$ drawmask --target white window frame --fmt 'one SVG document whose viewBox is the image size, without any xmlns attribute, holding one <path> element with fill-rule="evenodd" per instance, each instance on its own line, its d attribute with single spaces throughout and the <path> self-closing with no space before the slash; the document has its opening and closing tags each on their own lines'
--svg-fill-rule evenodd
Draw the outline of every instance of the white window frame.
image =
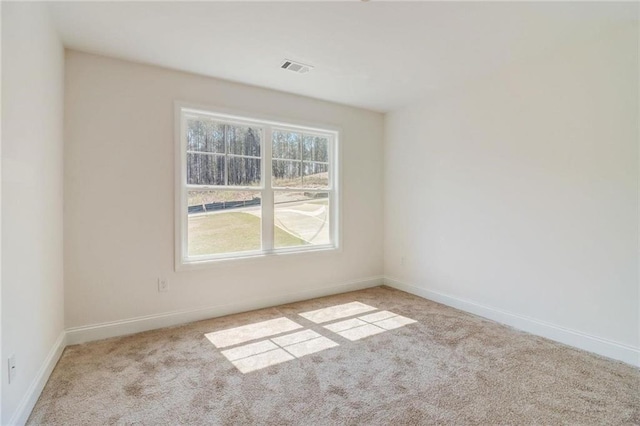
<svg viewBox="0 0 640 426">
<path fill-rule="evenodd" d="M 183 102 L 175 102 L 175 271 L 211 266 L 238 260 L 267 259 L 276 256 L 309 253 L 341 251 L 341 214 L 340 165 L 341 149 L 339 128 L 329 125 L 304 123 L 296 120 L 284 120 L 257 114 L 250 114 L 233 111 L 224 108 L 196 105 Z M 189 257 L 187 252 L 188 212 L 188 191 L 195 187 L 187 184 L 187 146 L 184 113 L 206 116 L 225 123 L 262 127 L 261 144 L 261 186 L 212 186 L 198 185 L 198 189 L 208 190 L 251 190 L 260 194 L 262 215 L 261 226 L 261 250 Z M 329 139 L 328 153 L 329 157 L 329 187 L 325 189 L 295 188 L 271 188 L 272 143 L 271 136 L 274 128 L 278 130 L 292 131 L 325 136 Z M 329 193 L 329 220 L 331 243 L 323 245 L 301 246 L 281 248 L 274 248 L 274 193 L 279 192 L 294 192 L 302 189 L 306 192 Z"/>
</svg>

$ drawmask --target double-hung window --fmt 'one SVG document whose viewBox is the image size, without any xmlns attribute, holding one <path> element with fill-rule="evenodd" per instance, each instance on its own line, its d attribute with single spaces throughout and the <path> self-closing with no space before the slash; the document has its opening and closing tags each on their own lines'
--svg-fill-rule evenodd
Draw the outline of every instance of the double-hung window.
<svg viewBox="0 0 640 426">
<path fill-rule="evenodd" d="M 205 263 L 221 259 L 338 248 L 338 201 L 337 192 L 338 132 L 330 129 L 315 128 L 236 116 L 181 106 L 176 106 L 178 133 L 176 164 L 177 187 L 176 226 L 176 267 Z"/>
</svg>

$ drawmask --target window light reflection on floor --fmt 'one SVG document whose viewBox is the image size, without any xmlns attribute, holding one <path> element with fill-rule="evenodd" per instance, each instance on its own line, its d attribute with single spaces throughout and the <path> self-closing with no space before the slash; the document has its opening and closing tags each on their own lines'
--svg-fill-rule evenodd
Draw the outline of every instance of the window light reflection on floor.
<svg viewBox="0 0 640 426">
<path fill-rule="evenodd" d="M 271 336 L 301 328 L 301 325 L 285 317 L 277 318 L 221 331 L 205 334 L 208 340 L 218 348 L 222 348 L 232 346 L 252 340 Z"/>
<path fill-rule="evenodd" d="M 321 335 L 314 331 L 307 329 L 299 332 L 230 349 L 220 352 L 243 373 L 246 373 L 314 353 L 327 349 L 338 346 L 337 343 Z"/>
<path fill-rule="evenodd" d="M 377 308 L 356 301 L 354 302 L 333 306 L 299 314 L 299 315 L 315 323 L 323 323 L 360 314 L 366 312 L 377 310 Z"/>
<path fill-rule="evenodd" d="M 242 373 L 247 373 L 339 346 L 339 344 L 311 329 L 300 330 L 303 326 L 285 317 L 268 320 L 220 331 L 204 334 L 216 348 L 229 348 L 220 352 L 226 358 Z M 389 311 L 381 311 L 364 314 L 379 309 L 359 302 L 352 302 L 298 314 L 304 318 L 317 324 L 332 322 L 323 326 L 325 330 L 332 332 L 350 341 L 356 341 L 360 339 L 417 322 Z"/>
<path fill-rule="evenodd" d="M 417 321 L 394 313 L 389 311 L 382 311 L 356 318 L 337 322 L 324 326 L 327 329 L 334 332 L 347 339 L 353 341 L 357 340 L 386 331 L 395 329 L 409 324 L 416 323 Z"/>
</svg>

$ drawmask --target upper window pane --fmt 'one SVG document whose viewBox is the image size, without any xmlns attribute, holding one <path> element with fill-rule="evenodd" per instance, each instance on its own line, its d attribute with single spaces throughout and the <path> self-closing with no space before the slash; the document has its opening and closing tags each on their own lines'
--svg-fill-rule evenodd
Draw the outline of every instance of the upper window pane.
<svg viewBox="0 0 640 426">
<path fill-rule="evenodd" d="M 319 189 L 328 189 L 331 181 L 329 174 L 331 169 L 329 163 L 329 136 L 308 134 L 292 131 L 279 130 L 275 129 L 272 134 L 272 187 L 277 188 L 296 188 Z"/>
<path fill-rule="evenodd" d="M 272 154 L 273 159 L 281 159 L 300 160 L 301 158 L 300 151 L 301 133 L 289 132 L 278 130 L 274 130 L 272 136 L 273 141 Z"/>
<path fill-rule="evenodd" d="M 272 169 L 272 187 L 282 187 L 293 188 L 302 186 L 301 173 L 301 161 L 279 160 L 273 160 Z"/>
<path fill-rule="evenodd" d="M 326 137 L 306 135 L 303 138 L 303 160 L 307 161 L 322 162 L 328 162 L 328 141 Z"/>
<path fill-rule="evenodd" d="M 306 162 L 305 161 L 303 169 L 303 186 L 306 188 L 326 188 L 329 186 L 328 165 L 324 163 Z"/>
<path fill-rule="evenodd" d="M 261 169 L 260 168 L 260 159 L 241 157 L 228 157 L 228 185 L 243 186 L 256 186 L 260 184 Z"/>
<path fill-rule="evenodd" d="M 194 185 L 225 185 L 225 159 L 224 155 L 214 154 L 201 154 L 187 153 L 187 183 Z"/>
<path fill-rule="evenodd" d="M 206 118 L 193 117 L 187 119 L 187 151 L 193 151 L 219 153 L 225 153 L 224 125 Z"/>
<path fill-rule="evenodd" d="M 188 185 L 235 186 L 259 186 L 261 182 L 261 140 L 263 132 L 261 127 L 247 126 L 213 120 L 206 117 L 192 116 L 187 116 L 186 122 L 187 162 L 186 168 Z"/>
<path fill-rule="evenodd" d="M 229 150 L 227 151 L 230 154 L 256 157 L 260 157 L 261 153 L 260 146 L 261 148 L 261 129 L 253 127 L 248 127 L 232 125 L 226 125 L 226 132 Z"/>
</svg>

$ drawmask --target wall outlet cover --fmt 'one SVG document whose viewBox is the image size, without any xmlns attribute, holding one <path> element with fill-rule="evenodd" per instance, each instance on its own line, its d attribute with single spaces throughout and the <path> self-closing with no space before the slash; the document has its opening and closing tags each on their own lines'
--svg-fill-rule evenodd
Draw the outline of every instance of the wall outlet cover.
<svg viewBox="0 0 640 426">
<path fill-rule="evenodd" d="M 9 384 L 13 382 L 15 378 L 16 372 L 16 364 L 15 355 L 12 354 L 8 359 L 8 378 Z"/>
<path fill-rule="evenodd" d="M 168 286 L 169 288 L 168 280 L 165 278 L 158 278 L 158 292 L 168 292 Z"/>
</svg>

